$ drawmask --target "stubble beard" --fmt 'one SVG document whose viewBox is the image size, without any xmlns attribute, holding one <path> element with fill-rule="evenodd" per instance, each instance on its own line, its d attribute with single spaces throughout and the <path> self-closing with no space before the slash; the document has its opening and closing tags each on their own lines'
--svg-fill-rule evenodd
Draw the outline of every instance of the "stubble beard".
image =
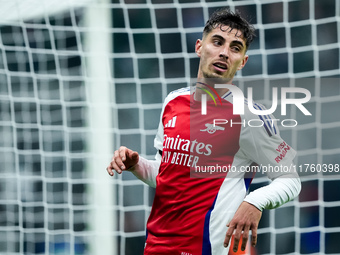
<svg viewBox="0 0 340 255">
<path fill-rule="evenodd" d="M 231 83 L 231 82 L 233 78 L 227 77 L 223 77 L 215 73 L 202 72 L 203 76 L 203 78 L 208 80 L 210 82 L 208 83 L 213 83 L 213 85 L 218 84 L 227 84 Z"/>
</svg>

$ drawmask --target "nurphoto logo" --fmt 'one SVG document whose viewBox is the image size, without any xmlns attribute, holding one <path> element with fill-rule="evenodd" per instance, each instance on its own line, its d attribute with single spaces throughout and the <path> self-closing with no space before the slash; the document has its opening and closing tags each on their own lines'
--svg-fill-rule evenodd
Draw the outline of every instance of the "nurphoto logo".
<svg viewBox="0 0 340 255">
<path fill-rule="evenodd" d="M 311 94 L 308 90 L 303 88 L 283 87 L 281 90 L 281 115 L 286 116 L 286 107 L 290 104 L 294 105 L 300 109 L 304 115 L 313 115 L 302 105 L 308 102 L 311 98 Z M 244 115 L 244 106 L 245 98 L 243 93 L 241 89 L 234 85 L 222 84 L 215 84 L 215 88 L 226 88 L 230 90 L 233 95 L 233 113 L 236 115 Z M 271 108 L 266 110 L 258 110 L 253 107 L 253 90 L 250 86 L 247 91 L 248 95 L 247 102 L 248 100 L 248 107 L 251 112 L 257 115 L 268 115 L 273 113 L 277 109 L 278 103 L 278 89 L 275 87 L 273 88 L 272 93 L 273 102 Z M 204 95 L 203 93 L 202 98 L 201 114 L 206 116 L 207 112 L 207 102 L 205 93 Z M 306 96 L 303 98 L 287 98 L 287 93 L 301 93 Z M 216 106 L 216 102 L 211 93 L 205 89 L 199 88 L 209 93 L 208 94 L 213 98 Z M 213 90 L 216 95 L 218 95 L 216 91 L 210 85 L 209 88 Z M 218 98 L 221 102 L 221 98 L 218 96 Z M 207 86 L 207 84 L 203 84 Z"/>
<path fill-rule="evenodd" d="M 245 111 L 245 102 L 247 102 L 247 105 L 250 112 L 256 115 L 262 116 L 265 115 L 269 115 L 275 112 L 278 106 L 278 88 L 273 86 L 272 91 L 272 106 L 268 109 L 258 109 L 254 108 L 253 93 L 253 88 L 248 87 L 247 92 L 247 97 L 246 99 L 241 89 L 234 85 L 228 84 L 215 84 L 215 88 L 203 83 L 202 84 L 208 87 L 217 97 L 222 104 L 220 96 L 217 93 L 215 89 L 223 88 L 227 88 L 232 93 L 233 97 L 233 115 L 244 115 Z M 280 98 L 281 106 L 281 115 L 286 117 L 287 113 L 287 105 L 293 105 L 299 109 L 305 116 L 310 116 L 312 115 L 307 109 L 304 104 L 310 101 L 311 97 L 310 91 L 304 88 L 292 87 L 282 87 L 280 92 L 281 96 Z M 202 94 L 201 99 L 201 115 L 207 115 L 207 94 L 212 98 L 216 107 L 217 104 L 215 99 L 211 92 L 206 89 L 198 87 L 200 89 L 206 92 L 206 94 Z M 297 120 L 293 119 L 285 119 L 281 121 L 281 125 L 285 127 L 294 127 L 298 124 Z M 260 120 L 248 120 L 248 125 L 252 127 L 258 127 L 263 125 L 267 123 L 261 123 L 255 124 L 255 122 Z M 217 124 L 227 124 L 230 120 L 220 119 L 215 119 L 213 123 L 214 127 Z M 290 94 L 301 94 L 305 96 L 303 97 L 295 98 L 287 96 Z M 280 119 L 270 119 L 269 125 L 273 126 L 275 122 L 280 121 Z"/>
</svg>

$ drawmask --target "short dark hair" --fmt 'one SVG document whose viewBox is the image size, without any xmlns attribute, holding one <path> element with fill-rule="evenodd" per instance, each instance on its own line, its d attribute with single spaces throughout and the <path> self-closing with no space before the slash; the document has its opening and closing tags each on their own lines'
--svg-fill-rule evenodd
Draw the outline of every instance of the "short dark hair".
<svg viewBox="0 0 340 255">
<path fill-rule="evenodd" d="M 203 36 L 207 35 L 209 32 L 219 26 L 222 30 L 222 25 L 228 26 L 230 29 L 230 31 L 234 29 L 241 31 L 245 40 L 246 44 L 246 48 L 248 49 L 255 36 L 255 30 L 254 26 L 244 19 L 238 11 L 234 12 L 230 11 L 227 7 L 223 9 L 219 9 L 212 13 L 212 14 L 209 19 L 206 23 L 203 32 Z"/>
</svg>

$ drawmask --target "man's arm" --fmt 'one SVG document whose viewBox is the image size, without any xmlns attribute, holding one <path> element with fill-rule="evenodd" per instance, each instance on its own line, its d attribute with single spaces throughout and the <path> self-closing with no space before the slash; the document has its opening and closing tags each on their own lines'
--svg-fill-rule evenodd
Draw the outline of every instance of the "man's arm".
<svg viewBox="0 0 340 255">
<path fill-rule="evenodd" d="M 142 157 L 140 157 L 139 163 L 135 165 L 129 169 L 128 170 L 132 172 L 136 177 L 148 185 L 154 188 L 156 187 L 156 176 L 158 175 L 159 171 L 160 162 L 160 158 L 156 154 L 156 160 L 148 160 Z"/>
<path fill-rule="evenodd" d="M 109 166 L 107 167 L 107 171 L 112 177 L 115 170 L 119 175 L 125 170 L 131 171 L 136 177 L 152 187 L 156 187 L 156 177 L 158 174 L 162 156 L 161 154 L 163 147 L 163 143 L 164 129 L 162 121 L 163 112 L 166 105 L 176 94 L 170 94 L 165 98 L 162 109 L 158 129 L 154 141 L 154 145 L 157 151 L 158 151 L 155 157 L 155 160 L 148 160 L 144 158 L 139 156 L 138 152 L 131 150 L 124 146 L 122 146 L 117 150 L 115 151 Z"/>
<path fill-rule="evenodd" d="M 136 177 L 152 187 L 156 187 L 156 176 L 157 176 L 160 164 L 160 156 L 156 154 L 156 160 L 148 160 L 140 156 L 139 156 L 138 152 L 131 150 L 126 147 L 122 146 L 117 150 L 115 151 L 110 163 L 108 167 L 107 166 L 107 171 L 109 175 L 113 176 L 115 170 L 119 175 L 124 171 L 131 171 Z"/>
<path fill-rule="evenodd" d="M 249 230 L 252 230 L 252 239 L 251 244 L 255 246 L 257 238 L 257 229 L 262 213 L 262 209 L 271 209 L 276 208 L 293 199 L 298 195 L 301 189 L 301 183 L 298 175 L 295 171 L 293 160 L 296 154 L 295 150 L 288 145 L 280 136 L 279 130 L 275 122 L 271 123 L 267 123 L 262 127 L 247 127 L 242 130 L 240 144 L 241 151 L 244 157 L 260 165 L 269 169 L 269 166 L 277 167 L 283 170 L 278 171 L 266 171 L 267 175 L 272 181 L 269 185 L 255 190 L 245 197 L 244 201 L 239 207 L 229 225 L 224 244 L 228 245 L 230 238 L 234 231 L 234 245 L 233 249 L 236 250 L 241 239 L 242 243 L 241 249 L 245 249 L 249 234 Z M 245 119 L 259 119 L 259 116 L 253 114 L 247 111 Z M 274 116 L 266 116 L 266 120 L 274 120 Z M 288 172 L 282 171 L 288 169 Z"/>
<path fill-rule="evenodd" d="M 301 189 L 301 182 L 299 176 L 295 173 L 291 173 L 286 175 L 282 175 L 274 180 L 268 185 L 255 190 L 247 195 L 244 201 L 245 201 L 253 205 L 262 211 L 264 209 L 273 209 L 278 207 L 288 202 L 296 197 L 300 193 Z"/>
</svg>

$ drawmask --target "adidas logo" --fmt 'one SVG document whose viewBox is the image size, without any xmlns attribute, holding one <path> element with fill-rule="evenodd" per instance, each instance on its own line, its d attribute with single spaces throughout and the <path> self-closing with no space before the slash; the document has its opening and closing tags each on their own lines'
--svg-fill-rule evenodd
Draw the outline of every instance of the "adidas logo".
<svg viewBox="0 0 340 255">
<path fill-rule="evenodd" d="M 169 127 L 174 128 L 175 127 L 177 116 L 175 116 L 170 120 L 169 120 L 167 124 L 166 123 L 165 127 L 168 127 L 171 128 Z"/>
</svg>

